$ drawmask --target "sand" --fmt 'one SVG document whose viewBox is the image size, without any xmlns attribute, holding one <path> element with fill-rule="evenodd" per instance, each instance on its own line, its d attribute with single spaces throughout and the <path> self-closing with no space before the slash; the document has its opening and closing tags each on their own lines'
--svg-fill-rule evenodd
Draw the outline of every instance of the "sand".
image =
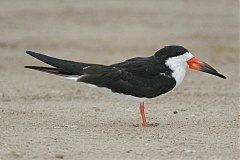
<svg viewBox="0 0 240 160">
<path fill-rule="evenodd" d="M 17 159 L 79 159 L 129 159 L 216 160 L 239 160 L 239 99 L 240 95 L 239 76 L 239 1 L 233 0 L 192 1 L 188 0 L 159 1 L 155 0 L 145 1 L 141 0 L 123 1 L 111 0 L 71 1 L 25 1 L 9 0 L 0 2 L 0 137 L 0 160 Z M 131 57 L 144 56 L 150 56 L 160 48 L 172 44 L 177 44 L 185 46 L 197 57 L 205 61 L 227 76 L 226 80 L 200 72 L 188 71 L 183 83 L 173 92 L 145 102 L 147 120 L 152 123 L 159 123 L 157 127 L 142 128 L 139 110 L 139 104 L 126 99 L 121 96 L 112 95 L 104 89 L 91 88 L 81 83 L 65 80 L 55 76 L 31 70 L 25 69 L 24 65 L 46 65 L 25 54 L 25 50 L 32 50 L 60 58 L 85 62 L 108 64 L 119 62 Z"/>
</svg>

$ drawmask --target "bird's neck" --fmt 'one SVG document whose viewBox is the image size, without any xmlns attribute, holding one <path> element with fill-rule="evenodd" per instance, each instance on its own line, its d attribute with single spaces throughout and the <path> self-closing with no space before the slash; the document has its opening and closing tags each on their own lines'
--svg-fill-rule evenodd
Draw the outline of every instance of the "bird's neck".
<svg viewBox="0 0 240 160">
<path fill-rule="evenodd" d="M 176 68 L 174 71 L 173 69 L 172 75 L 175 79 L 176 80 L 176 84 L 175 88 L 179 86 L 182 82 L 185 76 L 186 72 L 186 68 L 184 67 L 180 67 Z"/>
<path fill-rule="evenodd" d="M 172 70 L 172 77 L 176 80 L 176 84 L 175 88 L 179 86 L 179 84 L 181 84 L 185 76 L 186 72 L 187 64 L 184 62 L 177 62 L 175 59 L 175 57 L 168 59 L 165 64 Z"/>
</svg>

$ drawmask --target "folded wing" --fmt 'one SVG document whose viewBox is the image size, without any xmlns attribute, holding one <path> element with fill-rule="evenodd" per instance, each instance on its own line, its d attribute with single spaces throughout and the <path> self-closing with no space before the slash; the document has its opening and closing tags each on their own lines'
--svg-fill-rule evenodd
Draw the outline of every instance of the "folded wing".
<svg viewBox="0 0 240 160">
<path fill-rule="evenodd" d="M 79 62 L 69 61 L 55 58 L 38 53 L 29 51 L 26 52 L 26 53 L 54 67 L 25 66 L 25 67 L 65 77 L 74 80 L 95 85 L 99 87 L 104 87 L 110 89 L 114 92 L 135 96 L 139 97 L 143 97 L 152 98 L 167 92 L 171 90 L 175 87 L 176 81 L 168 75 L 172 73 L 159 74 L 165 69 L 156 66 L 156 62 L 150 60 L 148 59 L 152 57 L 142 58 L 136 58 L 128 60 L 124 62 L 119 63 L 108 66 L 104 65 L 83 63 Z"/>
</svg>

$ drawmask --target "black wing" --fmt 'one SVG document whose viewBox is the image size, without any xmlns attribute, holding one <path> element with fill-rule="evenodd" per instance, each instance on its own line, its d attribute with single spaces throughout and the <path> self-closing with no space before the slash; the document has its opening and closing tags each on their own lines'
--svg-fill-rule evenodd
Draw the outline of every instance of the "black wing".
<svg viewBox="0 0 240 160">
<path fill-rule="evenodd" d="M 26 51 L 26 53 L 37 59 L 54 67 L 56 68 L 45 67 L 33 66 L 25 66 L 25 68 L 28 68 L 37 70 L 45 72 L 62 76 L 79 75 L 79 76 L 83 75 L 83 70 L 85 67 L 92 66 L 99 66 L 96 64 L 90 64 L 78 62 L 71 61 L 65 60 L 60 59 L 48 56 L 38 53 L 30 51 Z"/>
<path fill-rule="evenodd" d="M 100 87 L 105 87 L 110 89 L 114 92 L 140 97 L 154 98 L 155 97 L 165 93 L 171 90 L 175 87 L 176 83 L 175 79 L 171 77 L 171 73 L 169 69 L 165 66 L 163 62 L 158 62 L 152 57 L 148 57 L 146 58 L 137 58 L 131 59 L 121 63 L 115 64 L 108 66 L 90 66 L 84 70 L 84 74 L 79 80 L 79 81 L 96 85 Z"/>
<path fill-rule="evenodd" d="M 26 53 L 56 68 L 45 67 L 31 66 L 25 66 L 25 67 L 45 72 L 62 76 L 79 76 L 78 81 L 96 85 L 96 86 L 109 88 L 114 92 L 121 93 L 134 96 L 152 98 L 158 96 L 167 92 L 171 90 L 175 87 L 176 81 L 171 76 L 171 70 L 165 66 L 164 62 L 157 61 L 154 57 L 141 58 L 135 58 L 127 60 L 124 62 L 119 63 L 108 66 L 96 64 L 91 64 L 69 61 L 55 58 L 38 53 L 27 51 Z"/>
</svg>

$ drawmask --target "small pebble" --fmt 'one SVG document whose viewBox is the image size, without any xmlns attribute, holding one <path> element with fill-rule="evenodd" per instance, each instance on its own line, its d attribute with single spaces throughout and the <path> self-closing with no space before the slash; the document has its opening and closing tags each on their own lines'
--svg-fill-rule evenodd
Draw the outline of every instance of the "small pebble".
<svg viewBox="0 0 240 160">
<path fill-rule="evenodd" d="M 186 153 L 195 153 L 197 151 L 193 149 L 184 148 L 186 149 L 182 150 Z"/>
<path fill-rule="evenodd" d="M 134 150 L 129 150 L 125 153 L 130 153 Z"/>
<path fill-rule="evenodd" d="M 57 159 L 64 159 L 64 155 L 58 154 L 55 156 Z"/>
</svg>

